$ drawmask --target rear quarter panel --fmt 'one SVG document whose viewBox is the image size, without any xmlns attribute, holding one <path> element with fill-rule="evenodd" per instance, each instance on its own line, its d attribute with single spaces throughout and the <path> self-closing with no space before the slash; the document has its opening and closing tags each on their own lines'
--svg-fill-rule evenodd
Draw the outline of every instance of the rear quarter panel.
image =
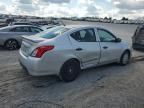
<svg viewBox="0 0 144 108">
<path fill-rule="evenodd" d="M 39 46 L 44 45 L 52 45 L 56 46 L 54 48 L 54 50 L 47 52 L 46 52 L 42 58 L 42 67 L 44 70 L 48 70 L 49 66 L 48 67 L 48 63 L 52 69 L 54 69 L 53 71 L 57 73 L 55 74 L 58 74 L 63 64 L 70 59 L 74 58 L 78 59 L 77 58 L 74 54 L 73 51 L 74 53 L 73 49 L 74 50 L 67 35 L 65 34 L 63 35 L 62 35 L 54 39 L 43 42 L 41 45 L 37 45 Z"/>
</svg>

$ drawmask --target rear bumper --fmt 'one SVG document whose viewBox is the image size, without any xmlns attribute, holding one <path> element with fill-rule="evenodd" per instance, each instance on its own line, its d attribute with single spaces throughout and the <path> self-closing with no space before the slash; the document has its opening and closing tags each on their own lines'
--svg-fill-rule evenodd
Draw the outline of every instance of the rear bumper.
<svg viewBox="0 0 144 108">
<path fill-rule="evenodd" d="M 39 58 L 27 57 L 24 55 L 23 54 L 20 49 L 19 54 L 19 60 L 20 64 L 30 75 L 35 76 L 40 76 L 51 75 L 55 75 L 56 73 L 55 71 L 54 73 L 52 66 L 48 65 L 47 65 L 46 69 L 45 67 L 43 67 L 44 62 L 43 64 L 42 62 Z"/>
</svg>

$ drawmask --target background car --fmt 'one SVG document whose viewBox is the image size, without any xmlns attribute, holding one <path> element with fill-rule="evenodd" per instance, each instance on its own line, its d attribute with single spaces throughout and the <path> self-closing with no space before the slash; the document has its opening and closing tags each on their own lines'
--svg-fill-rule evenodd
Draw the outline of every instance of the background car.
<svg viewBox="0 0 144 108">
<path fill-rule="evenodd" d="M 10 23 L 9 26 L 20 25 L 28 25 L 40 27 L 39 24 L 32 22 L 12 22 L 14 23 Z"/>
<path fill-rule="evenodd" d="M 125 65 L 129 63 L 131 56 L 131 50 L 127 43 L 122 42 L 120 38 L 118 38 L 112 34 L 112 33 L 105 29 L 93 26 L 59 26 L 50 29 L 44 32 L 42 32 L 33 36 L 28 37 L 24 37 L 22 44 L 22 46 L 19 52 L 19 57 L 20 63 L 31 75 L 35 76 L 52 75 L 52 74 L 57 75 L 63 80 L 67 82 L 72 81 L 77 77 L 81 69 L 85 69 L 91 67 L 97 66 L 114 62 L 117 62 L 121 64 L 121 65 Z"/>
<path fill-rule="evenodd" d="M 6 48 L 10 50 L 13 50 L 19 48 L 21 44 L 22 39 L 22 35 L 27 35 L 25 36 L 33 35 L 42 31 L 43 31 L 42 29 L 36 26 L 26 25 L 16 25 L 14 26 L 9 26 L 1 28 L 0 29 L 0 45 L 5 47 Z"/>
<path fill-rule="evenodd" d="M 132 40 L 133 48 L 139 50 L 137 49 L 144 50 L 144 25 L 139 25 L 141 26 L 138 26 L 133 37 L 132 36 Z"/>
</svg>

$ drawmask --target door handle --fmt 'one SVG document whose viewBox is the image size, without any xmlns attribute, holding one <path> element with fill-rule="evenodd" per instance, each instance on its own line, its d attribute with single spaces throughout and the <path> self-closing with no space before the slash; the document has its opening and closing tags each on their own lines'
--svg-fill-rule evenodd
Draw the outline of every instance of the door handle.
<svg viewBox="0 0 144 108">
<path fill-rule="evenodd" d="M 81 48 L 77 48 L 76 51 L 80 51 L 84 49 Z"/>
<path fill-rule="evenodd" d="M 109 47 L 105 46 L 104 45 L 103 49 L 107 49 Z"/>
</svg>

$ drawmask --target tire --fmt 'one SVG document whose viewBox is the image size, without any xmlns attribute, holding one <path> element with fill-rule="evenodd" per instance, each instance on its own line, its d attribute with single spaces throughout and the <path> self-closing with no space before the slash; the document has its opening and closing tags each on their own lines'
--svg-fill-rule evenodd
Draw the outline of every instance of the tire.
<svg viewBox="0 0 144 108">
<path fill-rule="evenodd" d="M 125 51 L 122 55 L 120 59 L 120 65 L 124 66 L 128 64 L 129 64 L 131 56 L 130 57 L 130 52 L 129 51 Z"/>
<path fill-rule="evenodd" d="M 6 41 L 4 45 L 5 48 L 9 50 L 15 50 L 19 48 L 19 45 L 17 41 L 13 39 L 10 39 Z"/>
<path fill-rule="evenodd" d="M 73 60 L 70 60 L 65 63 L 64 64 L 61 69 L 60 72 L 59 76 L 62 81 L 66 82 L 70 82 L 74 80 L 78 77 L 79 74 L 81 69 L 80 70 L 80 65 L 78 61 L 71 59 Z"/>
</svg>

